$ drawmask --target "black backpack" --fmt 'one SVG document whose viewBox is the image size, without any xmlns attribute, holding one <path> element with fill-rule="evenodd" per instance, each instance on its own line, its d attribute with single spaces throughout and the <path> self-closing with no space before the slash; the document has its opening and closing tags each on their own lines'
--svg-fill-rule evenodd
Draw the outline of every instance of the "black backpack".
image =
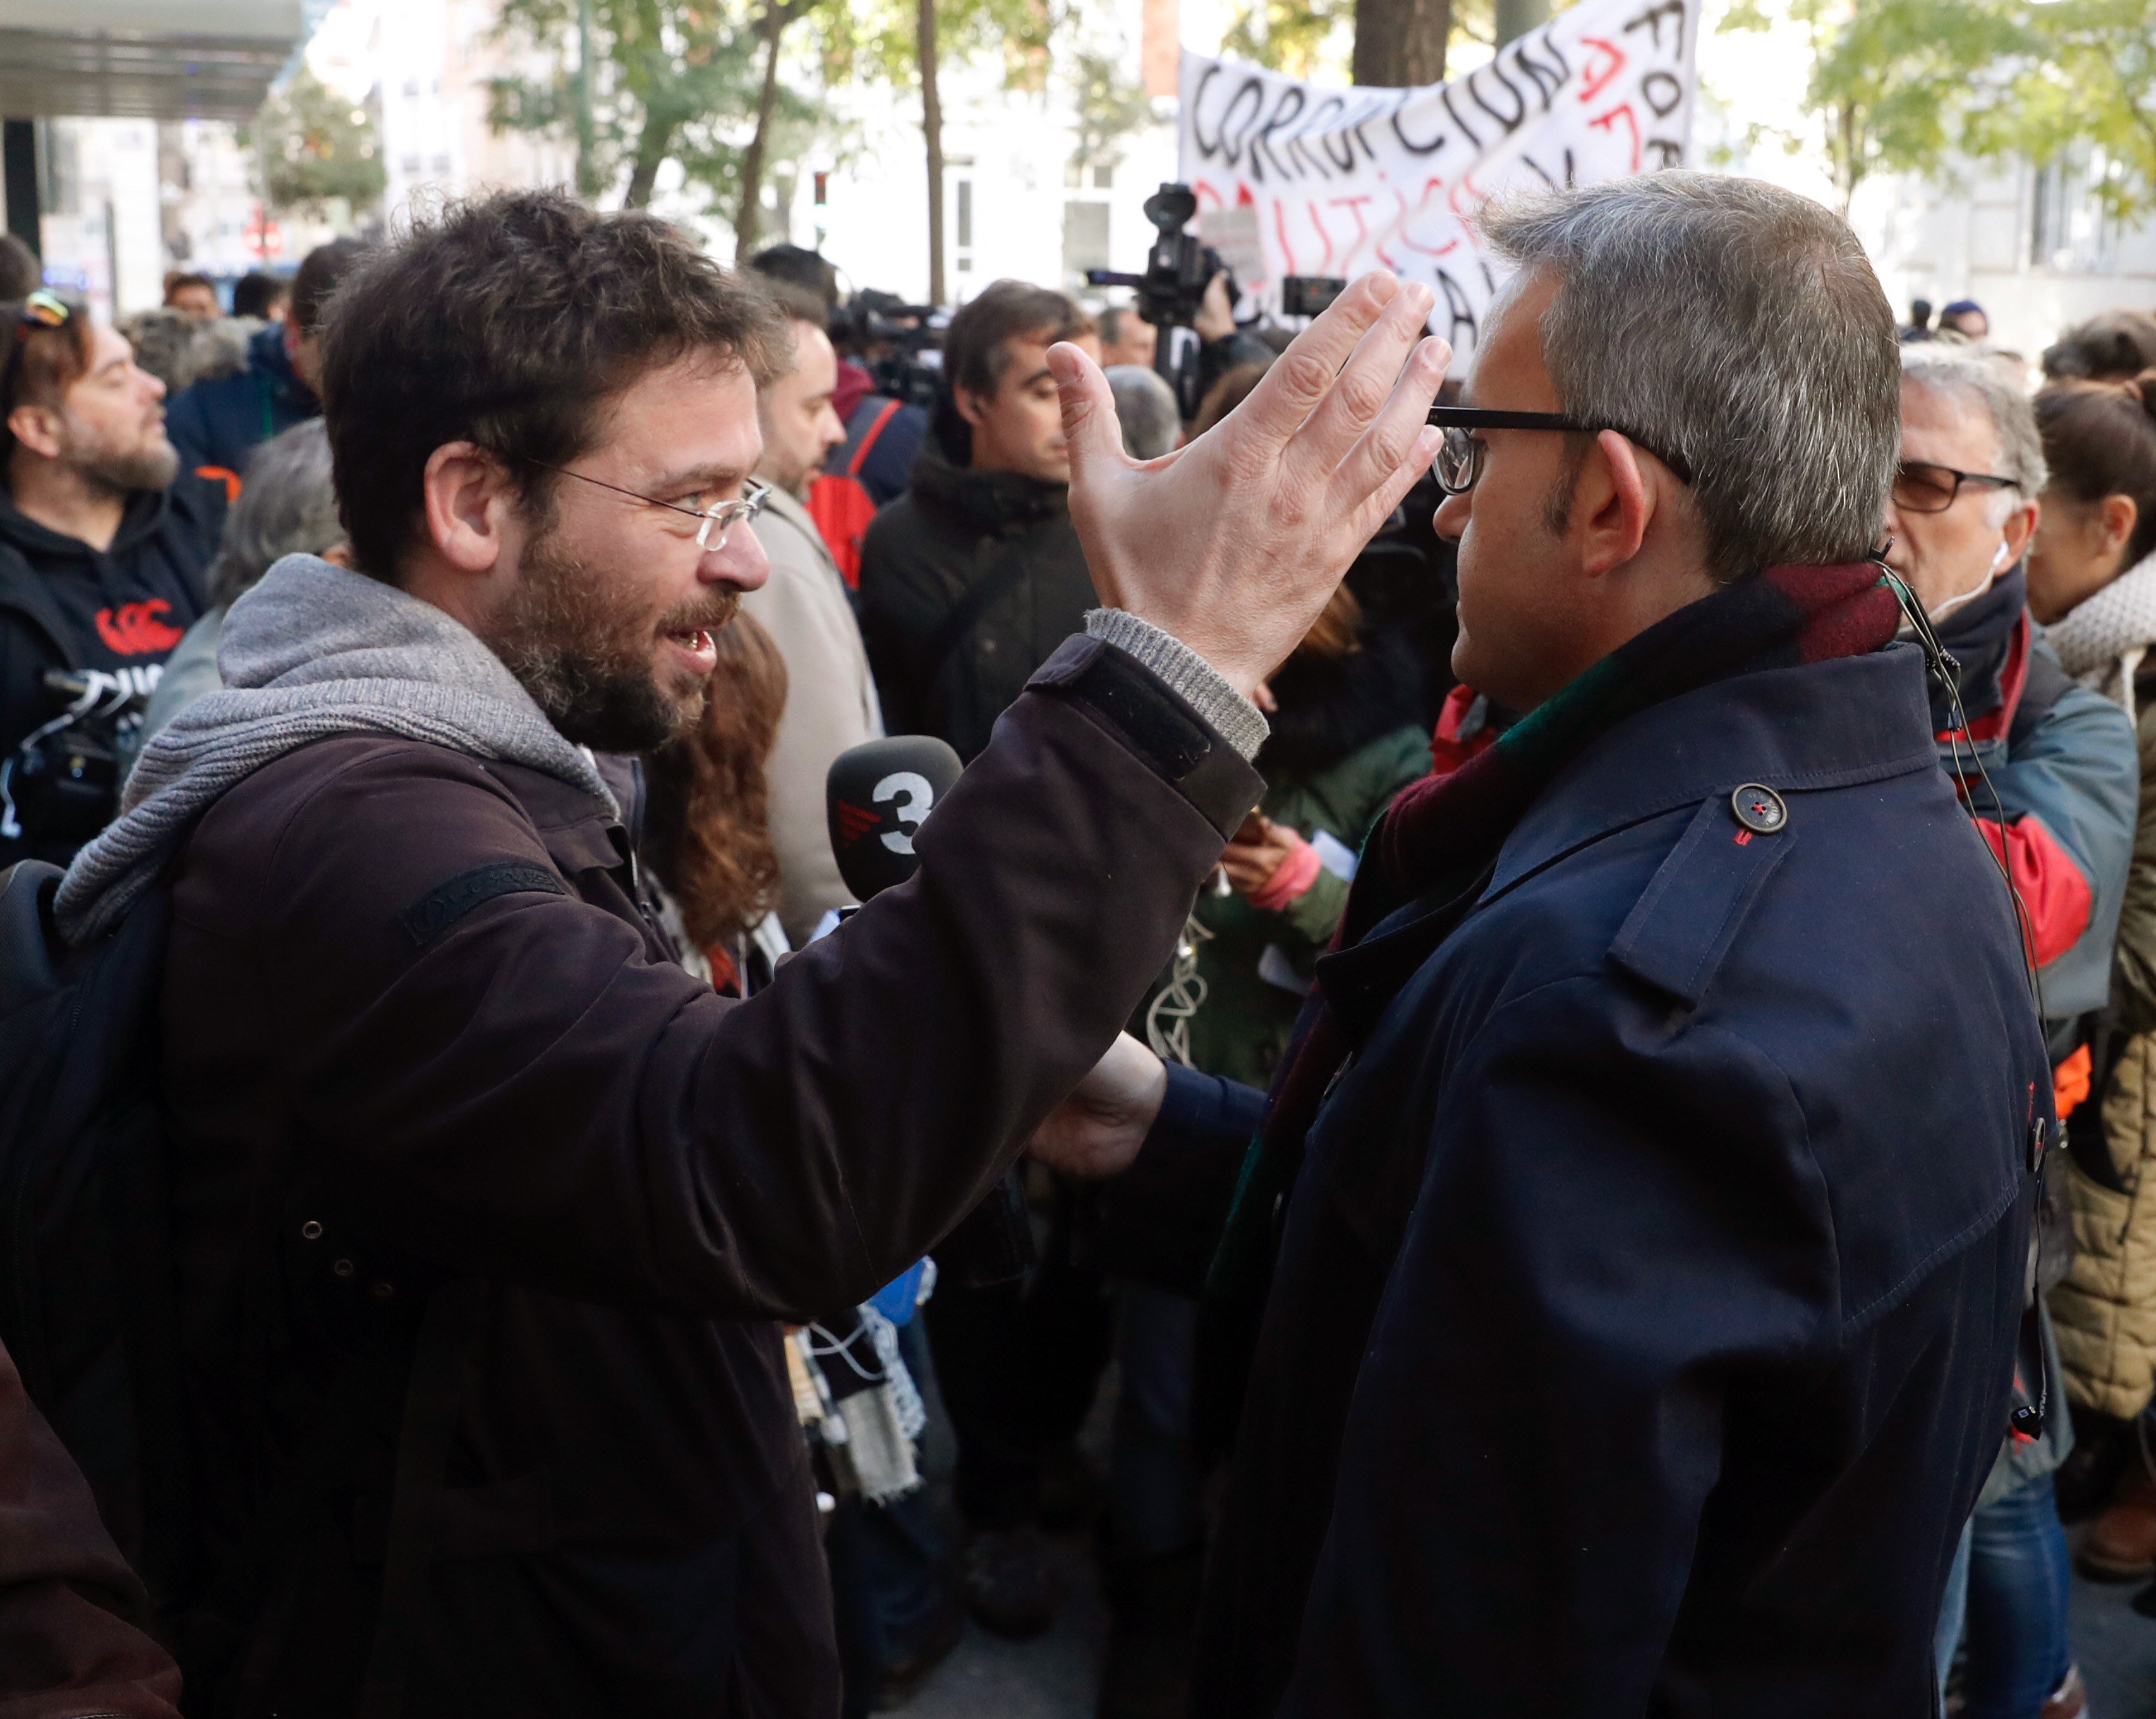
<svg viewBox="0 0 2156 1719">
<path fill-rule="evenodd" d="M 167 1191 L 167 1131 L 159 1087 L 158 1013 L 171 910 L 162 880 L 95 943 L 69 950 L 56 934 L 51 909 L 62 871 L 28 860 L 0 872 L 0 1335 L 35 1402 L 88 1479 L 107 1527 L 152 1597 L 151 1627 L 180 1662 L 189 1683 L 189 1711 L 227 1708 L 246 1671 L 244 1651 L 301 1525 L 352 1469 L 353 1427 L 393 1415 L 399 1429 L 384 1562 L 382 1600 L 361 1711 L 363 1719 L 388 1719 L 402 1706 L 403 1669 L 432 1555 L 447 1453 L 465 1383 L 479 1286 L 456 1283 L 432 1295 L 423 1314 L 389 1326 L 345 1368 L 314 1437 L 302 1444 L 258 1510 L 247 1542 L 211 1562 L 200 1522 Z"/>
</svg>

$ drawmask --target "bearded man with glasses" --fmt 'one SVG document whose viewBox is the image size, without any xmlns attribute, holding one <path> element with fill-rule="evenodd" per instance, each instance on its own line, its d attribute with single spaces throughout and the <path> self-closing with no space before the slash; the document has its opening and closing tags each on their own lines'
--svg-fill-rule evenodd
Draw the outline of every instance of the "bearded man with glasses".
<svg viewBox="0 0 2156 1719">
<path fill-rule="evenodd" d="M 1432 294 L 1373 276 L 1304 333 L 1301 357 L 1204 447 L 1094 500 L 1094 526 L 1149 546 L 1142 564 L 1102 559 L 1099 610 L 1030 679 L 918 838 L 919 870 L 738 1002 L 686 974 L 639 903 L 634 793 L 596 754 L 646 752 L 701 717 L 716 633 L 767 576 L 756 534 L 758 390 L 793 360 L 779 313 L 661 220 L 531 191 L 454 208 L 363 259 L 332 301 L 325 332 L 325 415 L 352 567 L 290 556 L 232 607 L 219 656 L 227 686 L 183 710 L 144 750 L 121 819 L 76 860 L 57 893 L 59 926 L 78 942 L 168 919 L 160 1024 L 181 1370 L 198 1416 L 188 1443 L 214 1626 L 182 1632 L 192 1701 L 239 1715 L 389 1711 L 424 1716 L 836 1716 L 841 1699 L 818 1507 L 778 1329 L 862 1302 L 929 1250 L 1004 1176 L 1037 1126 L 1103 1053 L 1172 952 L 1192 899 L 1263 787 L 1249 763 L 1266 730 L 1249 695 L 1306 632 L 1348 564 L 1436 450 L 1424 418 L 1447 357 L 1424 332 Z"/>
</svg>

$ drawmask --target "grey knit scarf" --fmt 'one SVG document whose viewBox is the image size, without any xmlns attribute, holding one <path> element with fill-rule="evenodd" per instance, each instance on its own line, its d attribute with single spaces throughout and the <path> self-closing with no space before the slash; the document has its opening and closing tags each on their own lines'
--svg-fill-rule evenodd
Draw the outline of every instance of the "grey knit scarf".
<svg viewBox="0 0 2156 1719">
<path fill-rule="evenodd" d="M 2130 716 L 2134 716 L 2133 682 L 2144 656 L 2156 643 L 2156 556 L 2148 557 L 2128 569 L 2046 629 L 2046 636 L 2068 674 L 2079 682 L 2120 704 Z"/>
<path fill-rule="evenodd" d="M 111 927 L 148 886 L 195 820 L 237 782 L 288 752 L 331 735 L 365 731 L 429 742 L 479 757 L 529 766 L 584 790 L 613 818 L 619 809 L 588 755 L 559 734 L 498 657 L 445 612 L 388 585 L 307 555 L 280 560 L 256 587 L 235 602 L 225 622 L 218 659 L 224 688 L 186 706 L 146 747 L 125 788 L 121 817 L 77 854 L 59 888 L 54 910 L 63 936 L 80 943 Z"/>
</svg>

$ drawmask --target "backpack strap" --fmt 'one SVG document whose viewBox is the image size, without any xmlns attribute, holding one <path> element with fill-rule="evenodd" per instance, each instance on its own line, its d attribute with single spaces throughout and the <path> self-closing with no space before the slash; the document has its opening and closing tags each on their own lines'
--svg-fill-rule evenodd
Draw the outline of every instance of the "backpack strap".
<svg viewBox="0 0 2156 1719">
<path fill-rule="evenodd" d="M 923 685 L 933 685 L 953 654 L 988 609 L 1016 588 L 1034 563 L 1021 541 L 1010 546 L 1002 557 L 991 565 L 943 619 L 923 650 Z"/>
<path fill-rule="evenodd" d="M 847 463 L 844 475 L 858 479 L 861 470 L 885 428 L 901 408 L 902 403 L 896 398 L 886 401 L 864 434 L 861 440 Z"/>
</svg>

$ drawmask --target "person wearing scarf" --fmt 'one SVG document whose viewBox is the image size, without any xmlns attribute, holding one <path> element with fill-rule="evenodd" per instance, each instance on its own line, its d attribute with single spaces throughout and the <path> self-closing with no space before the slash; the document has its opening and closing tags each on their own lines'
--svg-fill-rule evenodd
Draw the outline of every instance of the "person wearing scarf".
<svg viewBox="0 0 2156 1719">
<path fill-rule="evenodd" d="M 1565 418 L 1460 426 L 1440 462 L 1440 532 L 1459 539 L 1460 678 L 1520 719 L 1463 762 L 1404 792 L 1366 843 L 1335 950 L 1322 958 L 1210 1265 L 1201 1367 L 1239 1415 L 1202 1611 L 1191 1711 L 1209 1716 L 1725 1713 L 1792 1718 L 1932 1711 L 1934 1629 L 1960 1534 L 2007 1427 L 2035 1188 L 2030 1159 L 2051 1128 L 2051 1075 L 2007 887 L 1936 760 L 1922 651 L 1892 642 L 1902 613 L 1875 554 L 1899 434 L 1894 319 L 1853 235 L 1818 206 L 1761 183 L 1675 172 L 1489 207 L 1481 234 L 1517 272 L 1481 327 L 1468 396 L 1476 408 Z M 1188 1083 L 1127 1041 L 1089 1083 L 1098 1127 L 1045 1130 L 1035 1154 L 1164 1193 L 1199 1145 Z"/>
<path fill-rule="evenodd" d="M 2066 675 L 2121 709 L 2136 728 L 2142 778 L 2133 855 L 2117 935 L 2110 1015 L 2097 1034 L 2090 1102 L 2071 1119 L 2070 1161 L 2057 1166 L 2079 1243 L 2066 1276 L 2049 1296 L 2080 1444 L 2060 1483 L 2097 1512 L 2076 1549 L 2076 1564 L 2090 1577 L 2112 1582 L 2145 1581 L 2156 1573 L 2156 1487 L 2140 1457 L 2135 1421 L 2148 1411 L 2156 1368 L 2156 1130 L 2150 1120 L 2156 1089 L 2156 372 L 2125 381 L 2054 382 L 2033 403 L 2050 477 L 2028 562 L 2030 604 Z"/>
</svg>

